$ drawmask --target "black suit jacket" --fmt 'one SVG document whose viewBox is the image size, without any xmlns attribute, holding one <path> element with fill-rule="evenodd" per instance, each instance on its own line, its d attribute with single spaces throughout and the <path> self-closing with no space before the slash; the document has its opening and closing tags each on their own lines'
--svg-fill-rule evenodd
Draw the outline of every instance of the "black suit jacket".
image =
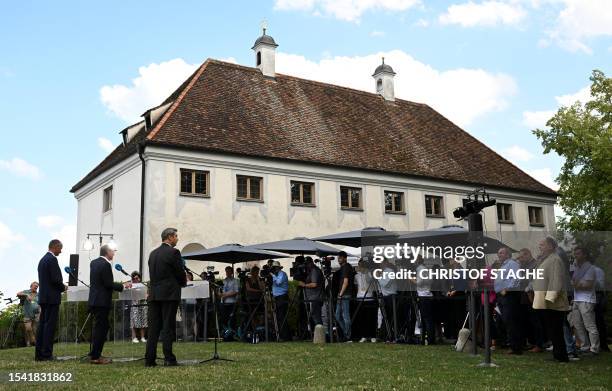
<svg viewBox="0 0 612 391">
<path fill-rule="evenodd" d="M 100 257 L 90 262 L 90 287 L 88 305 L 91 307 L 112 307 L 112 294 L 113 290 L 118 291 L 123 291 L 123 285 L 119 283 L 114 283 L 111 263 L 102 257 Z"/>
<path fill-rule="evenodd" d="M 61 293 L 65 291 L 65 286 L 57 258 L 49 252 L 40 260 L 38 267 L 39 295 L 39 304 L 60 304 L 61 300 Z"/>
<path fill-rule="evenodd" d="M 161 246 L 151 252 L 148 261 L 150 282 L 149 289 L 149 301 L 179 301 L 181 297 L 181 288 L 187 285 L 186 276 L 180 251 L 164 243 Z"/>
</svg>

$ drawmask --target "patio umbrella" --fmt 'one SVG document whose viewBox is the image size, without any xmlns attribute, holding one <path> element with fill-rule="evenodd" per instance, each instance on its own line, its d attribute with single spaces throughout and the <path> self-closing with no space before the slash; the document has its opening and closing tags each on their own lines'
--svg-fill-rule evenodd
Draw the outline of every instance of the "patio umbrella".
<svg viewBox="0 0 612 391">
<path fill-rule="evenodd" d="M 183 258 L 192 260 L 216 262 L 233 264 L 252 261 L 258 261 L 279 258 L 288 258 L 290 255 L 277 252 L 264 250 L 238 244 L 225 244 L 225 245 L 193 252 L 182 254 Z"/>
<path fill-rule="evenodd" d="M 353 247 L 362 247 L 369 241 L 370 241 L 385 237 L 389 238 L 393 238 L 397 236 L 393 231 L 387 231 L 381 227 L 367 227 L 360 230 L 357 230 L 339 233 L 313 238 L 313 240 L 329 243 Z"/>
<path fill-rule="evenodd" d="M 291 254 L 298 254 L 302 255 L 307 254 L 314 254 L 320 256 L 337 255 L 340 251 L 335 248 L 312 240 L 304 237 L 297 237 L 297 238 L 286 240 L 272 242 L 257 244 L 248 247 L 264 250 L 275 251 Z"/>
</svg>

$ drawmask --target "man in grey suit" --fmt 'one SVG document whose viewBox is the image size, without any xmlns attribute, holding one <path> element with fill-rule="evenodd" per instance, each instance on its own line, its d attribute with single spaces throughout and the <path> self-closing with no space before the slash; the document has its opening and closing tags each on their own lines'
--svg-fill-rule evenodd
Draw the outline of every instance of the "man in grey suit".
<svg viewBox="0 0 612 391">
<path fill-rule="evenodd" d="M 183 261 L 179 250 L 175 249 L 178 239 L 177 229 L 168 228 L 163 231 L 161 236 L 162 242 L 161 246 L 151 252 L 148 263 L 150 282 L 149 288 L 148 307 L 149 337 L 147 341 L 145 359 L 145 366 L 156 366 L 157 344 L 161 334 L 163 344 L 164 366 L 174 366 L 178 365 L 176 358 L 172 351 L 172 344 L 175 337 L 175 319 L 181 296 L 181 288 L 187 284 Z"/>
</svg>

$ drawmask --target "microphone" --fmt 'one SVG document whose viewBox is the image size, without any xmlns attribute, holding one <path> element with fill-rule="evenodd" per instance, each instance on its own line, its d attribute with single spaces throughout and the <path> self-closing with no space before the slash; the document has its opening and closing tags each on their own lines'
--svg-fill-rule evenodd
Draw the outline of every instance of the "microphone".
<svg viewBox="0 0 612 391">
<path fill-rule="evenodd" d="M 74 271 L 75 270 L 68 266 L 67 265 L 64 269 L 65 272 L 74 278 L 85 286 L 89 288 L 90 286 L 82 281 L 78 277 L 74 272 Z"/>
<path fill-rule="evenodd" d="M 122 266 L 122 265 L 117 263 L 114 267 L 115 267 L 116 270 L 127 276 L 130 276 L 130 274 L 125 271 Z"/>
<path fill-rule="evenodd" d="M 64 271 L 68 274 L 72 275 L 73 271 L 71 267 L 67 266 L 64 269 Z"/>
</svg>

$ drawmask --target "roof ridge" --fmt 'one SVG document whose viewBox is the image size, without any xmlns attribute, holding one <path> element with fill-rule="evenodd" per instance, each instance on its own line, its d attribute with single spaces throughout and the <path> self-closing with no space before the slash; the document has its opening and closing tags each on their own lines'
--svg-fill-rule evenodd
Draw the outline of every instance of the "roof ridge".
<svg viewBox="0 0 612 391">
<path fill-rule="evenodd" d="M 164 113 L 162 117 L 157 123 L 146 137 L 147 140 L 152 140 L 157 134 L 162 127 L 176 109 L 190 89 L 191 89 L 211 61 L 211 59 L 207 59 L 204 63 L 200 65 L 194 76 L 180 93 L 176 100 L 172 103 L 170 108 Z"/>
<path fill-rule="evenodd" d="M 275 73 L 283 78 L 299 80 L 301 82 L 305 82 L 322 86 L 327 87 L 344 90 L 351 92 L 360 94 L 375 98 L 382 98 L 379 94 L 358 89 L 339 85 L 300 77 L 281 73 Z M 244 65 L 229 62 L 216 59 L 208 59 L 208 62 L 223 66 L 228 66 L 240 69 L 254 72 L 258 72 L 257 68 L 251 67 Z M 416 102 L 398 98 L 394 101 L 397 102 L 419 106 L 429 106 L 425 103 Z"/>
</svg>

